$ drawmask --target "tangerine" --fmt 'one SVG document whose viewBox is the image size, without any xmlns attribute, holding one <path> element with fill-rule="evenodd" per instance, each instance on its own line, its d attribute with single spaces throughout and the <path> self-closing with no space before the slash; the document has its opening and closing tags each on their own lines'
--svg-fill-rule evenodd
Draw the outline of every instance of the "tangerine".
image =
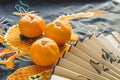
<svg viewBox="0 0 120 80">
<path fill-rule="evenodd" d="M 36 37 L 42 34 L 43 33 L 43 29 L 45 25 L 45 23 L 44 19 L 41 18 L 41 17 L 34 14 L 28 14 L 24 16 L 18 21 L 18 23 L 19 29 L 22 34 L 27 37 L 30 38 Z"/>
<path fill-rule="evenodd" d="M 52 39 L 60 46 L 64 45 L 66 42 L 70 40 L 71 36 L 71 29 L 72 29 L 70 24 L 64 21 L 58 20 L 56 20 L 48 24 L 44 27 L 44 32 L 45 36 Z"/>
<path fill-rule="evenodd" d="M 32 61 L 38 65 L 44 66 L 48 66 L 55 63 L 56 61 L 59 57 L 59 50 L 58 46 L 55 41 L 51 40 L 53 39 L 46 38 L 43 38 L 39 39 L 32 44 L 30 48 L 30 57 Z"/>
</svg>

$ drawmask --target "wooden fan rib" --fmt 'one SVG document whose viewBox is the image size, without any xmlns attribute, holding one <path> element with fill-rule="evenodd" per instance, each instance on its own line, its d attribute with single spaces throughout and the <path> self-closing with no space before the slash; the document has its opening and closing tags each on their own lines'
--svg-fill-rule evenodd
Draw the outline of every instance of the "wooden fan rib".
<svg viewBox="0 0 120 80">
<path fill-rule="evenodd" d="M 119 44 L 120 42 L 120 33 L 116 31 L 112 31 L 114 32 L 111 32 L 112 36 L 118 41 Z"/>
<path fill-rule="evenodd" d="M 60 66 L 56 66 L 55 71 L 55 73 L 53 74 L 61 76 L 72 79 L 72 80 L 87 80 L 88 78 L 88 77 L 78 73 L 70 70 L 62 67 Z M 85 77 L 80 77 L 80 76 L 84 76 Z M 82 78 L 83 79 L 81 79 L 81 78 Z M 92 79 L 91 78 L 91 80 L 92 80 Z"/>
</svg>

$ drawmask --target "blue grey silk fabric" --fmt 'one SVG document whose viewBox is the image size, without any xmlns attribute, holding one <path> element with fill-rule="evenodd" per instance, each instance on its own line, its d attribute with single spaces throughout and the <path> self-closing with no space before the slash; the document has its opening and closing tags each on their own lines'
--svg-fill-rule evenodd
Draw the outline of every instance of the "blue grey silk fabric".
<svg viewBox="0 0 120 80">
<path fill-rule="evenodd" d="M 81 29 L 87 26 L 102 26 L 107 32 L 107 29 L 112 30 L 110 29 L 120 32 L 120 4 L 119 0 L 115 1 L 116 0 L 59 0 L 61 1 L 57 0 L 23 0 L 24 3 L 29 5 L 30 6 L 30 10 L 36 10 L 38 14 L 44 18 L 46 22 L 46 24 L 49 23 L 54 20 L 58 17 L 62 15 L 78 13 L 83 12 L 90 10 L 102 10 L 107 12 L 104 15 L 96 17 L 88 18 L 79 18 L 71 20 L 70 21 L 71 25 L 72 23 L 73 32 L 79 34 L 83 33 L 84 35 L 84 31 L 82 32 L 81 33 Z M 10 23 L 1 27 L 4 31 L 5 32 L 6 32 L 8 28 L 17 23 L 20 18 L 21 17 L 13 15 L 13 12 L 16 11 L 15 6 L 17 4 L 19 4 L 19 0 L 0 0 L 0 17 L 4 16 L 4 18 L 9 18 L 3 23 Z M 7 69 L 4 65 L 0 65 L 0 80 L 6 80 L 6 77 L 10 74 L 12 73 L 19 68 L 22 67 L 34 64 L 31 62 L 27 62 L 16 59 L 15 60 L 16 66 L 12 69 Z"/>
</svg>

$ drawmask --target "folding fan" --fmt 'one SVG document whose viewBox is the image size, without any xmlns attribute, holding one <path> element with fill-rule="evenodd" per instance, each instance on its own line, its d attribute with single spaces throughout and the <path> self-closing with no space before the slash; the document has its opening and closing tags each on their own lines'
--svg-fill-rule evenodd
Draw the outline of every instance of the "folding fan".
<svg viewBox="0 0 120 80">
<path fill-rule="evenodd" d="M 75 45 L 71 46 L 68 52 L 65 52 L 65 53 L 62 58 L 60 58 L 54 69 L 53 74 L 51 76 L 51 80 L 120 80 L 120 34 L 118 32 L 114 31 L 113 31 L 109 33 L 111 34 L 106 35 L 102 34 L 101 34 L 98 36 L 93 35 L 92 37 L 88 37 L 81 41 L 79 39 Z"/>
</svg>

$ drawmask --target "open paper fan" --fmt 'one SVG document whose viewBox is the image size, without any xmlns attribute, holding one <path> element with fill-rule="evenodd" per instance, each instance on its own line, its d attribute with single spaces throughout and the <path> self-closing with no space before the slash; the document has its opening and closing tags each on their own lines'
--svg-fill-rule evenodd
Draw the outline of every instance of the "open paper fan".
<svg viewBox="0 0 120 80">
<path fill-rule="evenodd" d="M 49 80 L 58 80 L 56 79 L 65 80 L 120 80 L 120 47 L 120 34 L 118 32 L 114 31 L 111 32 L 111 33 L 106 36 L 103 34 L 102 34 L 98 36 L 97 37 L 93 35 L 91 38 L 85 38 L 82 42 L 80 41 L 77 42 L 76 45 L 72 46 L 71 47 L 68 52 L 65 53 L 61 59 L 60 57 L 58 64 L 55 66 L 53 74 L 51 75 L 51 79 Z"/>
<path fill-rule="evenodd" d="M 34 80 L 32 78 L 34 78 L 35 77 L 35 75 L 38 77 L 38 79 L 42 80 L 40 79 L 40 77 L 43 78 L 43 80 L 44 80 L 44 78 L 46 78 L 46 75 L 49 76 L 51 74 L 52 71 L 52 66 L 48 66 L 48 67 L 42 67 L 42 66 L 38 66 L 38 65 L 27 66 L 27 67 L 24 67 L 17 70 L 13 73 L 11 75 L 8 76 L 8 78 L 6 80 Z M 34 75 L 34 76 L 33 76 Z M 39 77 L 38 76 L 39 76 Z M 43 77 L 44 77 L 44 78 Z"/>
</svg>

